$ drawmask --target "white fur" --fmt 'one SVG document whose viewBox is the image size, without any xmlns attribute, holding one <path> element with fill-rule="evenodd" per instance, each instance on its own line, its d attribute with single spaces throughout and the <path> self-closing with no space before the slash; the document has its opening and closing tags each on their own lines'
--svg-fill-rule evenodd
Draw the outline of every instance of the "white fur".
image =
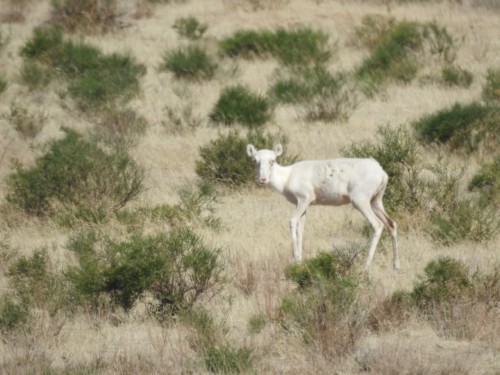
<svg viewBox="0 0 500 375">
<path fill-rule="evenodd" d="M 371 225 L 374 231 L 366 262 L 366 268 L 370 265 L 383 229 L 385 224 L 391 235 L 393 254 L 393 265 L 395 269 L 399 269 L 399 260 L 397 250 L 397 224 L 386 214 L 382 201 L 389 177 L 376 160 L 369 158 L 341 158 L 326 160 L 303 161 L 287 166 L 281 166 L 276 161 L 276 157 L 282 154 L 283 148 L 280 143 L 271 150 L 257 150 L 250 143 L 247 147 L 247 154 L 252 157 L 256 165 L 257 180 L 263 184 L 268 184 L 275 190 L 285 196 L 288 201 L 296 205 L 296 210 L 290 221 L 290 225 L 295 261 L 302 261 L 303 235 L 306 211 L 310 204 L 339 206 L 350 203 L 363 214 Z"/>
</svg>

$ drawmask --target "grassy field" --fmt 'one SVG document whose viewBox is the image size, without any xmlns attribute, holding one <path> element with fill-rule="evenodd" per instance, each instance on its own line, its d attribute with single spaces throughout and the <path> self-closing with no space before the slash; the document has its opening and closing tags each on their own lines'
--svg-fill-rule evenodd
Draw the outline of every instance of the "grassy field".
<svg viewBox="0 0 500 375">
<path fill-rule="evenodd" d="M 469 190 L 470 181 L 484 166 L 497 165 L 500 134 L 500 6 L 496 0 L 429 1 L 195 0 L 176 1 L 122 0 L 112 6 L 71 13 L 62 1 L 0 0 L 0 372 L 4 374 L 171 374 L 196 373 L 295 374 L 500 374 L 500 247 L 498 207 L 500 170 L 490 167 L 488 190 Z M 369 271 L 361 270 L 370 238 L 364 218 L 350 206 L 309 208 L 303 248 L 306 262 L 325 253 L 355 259 L 346 272 L 341 266 L 333 280 L 319 277 L 311 291 L 289 276 L 292 254 L 289 223 L 294 208 L 283 197 L 252 182 L 228 184 L 214 178 L 214 190 L 201 190 L 198 170 L 201 150 L 234 131 L 243 138 L 251 129 L 283 138 L 289 160 L 321 159 L 345 156 L 381 140 L 380 128 L 391 134 L 409 134 L 416 162 L 408 164 L 388 185 L 403 186 L 406 196 L 391 199 L 390 213 L 399 224 L 400 271 L 392 270 L 390 237 L 384 232 Z M 178 229 L 187 229 L 217 256 L 223 270 L 203 286 L 207 291 L 177 310 L 164 295 L 167 275 L 135 293 L 129 305 L 118 285 L 139 289 L 138 283 L 164 271 L 155 268 L 160 261 L 167 267 L 170 257 L 152 252 L 140 240 L 171 244 Z M 442 142 L 429 142 L 414 132 L 415 123 L 457 104 L 464 106 L 474 103 L 489 110 L 483 123 Z M 262 124 L 254 122 L 259 103 L 247 118 L 213 115 L 224 88 L 241 86 L 270 105 Z M 430 262 L 449 258 L 464 266 L 468 279 L 459 285 L 446 280 L 447 295 L 433 299 L 416 287 L 432 286 Z M 306 93 L 289 102 L 272 96 L 272 86 L 284 79 L 296 79 Z M 236 52 L 228 47 L 239 31 L 266 31 L 251 49 Z M 400 45 L 406 35 L 415 35 L 392 66 L 376 60 L 375 51 Z M 136 250 L 142 260 L 158 259 L 127 279 L 120 266 L 134 258 L 133 238 L 139 238 Z M 56 24 L 63 30 L 52 48 L 36 42 L 37 29 Z M 67 145 L 70 132 L 77 134 L 67 159 L 57 159 L 53 169 L 43 157 Z M 70 285 L 98 288 L 99 277 L 106 277 L 113 293 L 76 292 Z M 98 256 L 77 248 L 76 238 L 92 232 L 98 238 L 89 246 Z M 82 150 L 90 150 L 74 177 L 64 180 Z M 320 53 L 308 59 L 305 49 L 317 40 Z M 52 174 L 61 179 L 50 192 L 44 183 Z M 27 205 L 36 184 L 40 206 Z M 134 178 L 142 181 L 138 192 L 125 184 Z M 297 39 L 290 42 L 278 39 L 297 29 Z M 81 186 L 63 199 L 63 186 Z M 205 70 L 189 63 L 192 52 Z M 287 42 L 300 48 L 286 55 Z M 393 145 L 379 151 L 389 159 Z M 40 174 L 20 174 L 38 166 Z M 151 313 L 151 305 L 171 310 Z M 328 293 L 347 295 L 340 302 Z M 444 68 L 454 69 L 455 75 L 442 73 Z M 89 164 L 98 169 L 88 176 Z M 124 168 L 110 168 L 118 160 Z"/>
</svg>

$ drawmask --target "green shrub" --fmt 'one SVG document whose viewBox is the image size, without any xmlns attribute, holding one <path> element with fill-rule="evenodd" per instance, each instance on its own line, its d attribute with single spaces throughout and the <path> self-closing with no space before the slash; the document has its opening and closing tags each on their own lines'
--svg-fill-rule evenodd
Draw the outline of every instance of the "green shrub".
<svg viewBox="0 0 500 375">
<path fill-rule="evenodd" d="M 441 204 L 431 212 L 431 227 L 429 231 L 432 237 L 437 241 L 449 245 L 464 240 L 468 240 L 476 242 L 480 242 L 489 240 L 495 237 L 498 232 L 500 223 L 496 209 L 492 206 L 488 206 L 488 202 L 481 201 L 470 199 L 460 199 L 455 201 L 453 206 L 445 206 Z"/>
<path fill-rule="evenodd" d="M 500 155 L 497 155 L 493 162 L 482 165 L 478 172 L 474 175 L 469 184 L 468 187 L 470 191 L 480 191 L 486 201 L 491 203 L 496 206 L 500 205 Z"/>
<path fill-rule="evenodd" d="M 363 19 L 362 26 L 355 29 L 355 37 L 361 44 L 370 49 L 370 54 L 356 71 L 356 77 L 362 84 L 365 92 L 370 95 L 376 92 L 389 81 L 409 82 L 416 77 L 420 63 L 419 55 L 424 54 L 438 55 L 439 58 L 449 65 L 455 60 L 457 42 L 449 33 L 445 27 L 441 27 L 435 22 L 423 24 L 412 22 L 396 22 L 390 18 L 368 16 Z M 460 71 L 460 83 L 464 85 L 471 78 L 466 72 Z M 448 70 L 443 74 L 448 74 L 445 79 L 449 78 L 450 71 Z"/>
<path fill-rule="evenodd" d="M 345 75 L 341 73 L 333 75 L 320 65 L 312 69 L 305 69 L 299 79 L 295 77 L 278 80 L 270 89 L 270 96 L 279 102 L 288 103 L 300 103 L 306 108 L 306 119 L 313 121 L 329 121 L 344 120 L 348 119 L 351 111 L 356 106 L 356 101 L 352 91 L 347 86 L 347 80 Z"/>
<path fill-rule="evenodd" d="M 467 70 L 451 65 L 442 68 L 442 79 L 445 84 L 449 86 L 458 86 L 468 88 L 471 84 L 473 80 L 473 75 Z"/>
<path fill-rule="evenodd" d="M 17 303 L 11 296 L 7 295 L 3 295 L 0 299 L 0 332 L 4 332 L 4 333 L 12 331 L 19 327 L 23 326 L 28 320 L 29 316 L 29 312 L 26 307 L 21 304 Z"/>
<path fill-rule="evenodd" d="M 474 151 L 481 145 L 492 143 L 491 147 L 494 151 L 498 145 L 499 128 L 497 125 L 500 120 L 500 107 L 495 105 L 483 105 L 477 102 L 464 105 L 458 103 L 449 108 L 444 109 L 423 117 L 412 124 L 421 140 L 427 142 L 435 142 L 448 145 L 453 149 L 461 149 L 467 151 Z"/>
<path fill-rule="evenodd" d="M 21 54 L 30 61 L 35 61 L 47 67 L 53 75 L 63 75 L 69 82 L 68 90 L 83 108 L 92 107 L 101 107 L 109 102 L 119 99 L 128 100 L 137 93 L 139 86 L 138 77 L 145 73 L 145 66 L 135 63 L 132 57 L 115 53 L 110 55 L 104 55 L 96 48 L 80 42 L 64 41 L 62 33 L 58 28 L 36 28 L 32 39 L 27 41 L 21 50 Z"/>
<path fill-rule="evenodd" d="M 261 332 L 264 328 L 266 325 L 266 318 L 265 316 L 261 314 L 257 314 L 250 317 L 248 321 L 248 330 L 250 333 L 257 334 Z"/>
<path fill-rule="evenodd" d="M 498 69 L 488 69 L 486 76 L 486 81 L 483 87 L 482 92 L 482 97 L 484 101 L 491 102 L 500 102 L 500 68 Z"/>
<path fill-rule="evenodd" d="M 199 22 L 195 17 L 189 17 L 185 18 L 180 18 L 176 20 L 173 27 L 178 31 L 179 35 L 188 39 L 192 40 L 196 40 L 200 39 L 207 30 L 208 26 Z"/>
<path fill-rule="evenodd" d="M 359 338 L 364 321 L 364 309 L 358 300 L 360 280 L 354 269 L 333 254 L 323 253 L 301 264 L 289 266 L 285 271 L 285 275 L 299 286 L 299 289 L 284 298 L 280 308 L 283 315 L 282 324 L 285 329 L 298 329 L 305 341 L 318 347 L 325 356 L 341 356 L 349 353 Z"/>
<path fill-rule="evenodd" d="M 240 186 L 254 180 L 255 172 L 252 161 L 245 152 L 247 144 L 252 143 L 258 148 L 272 148 L 273 144 L 280 143 L 284 145 L 285 152 L 281 159 L 282 163 L 287 164 L 294 161 L 296 158 L 287 153 L 286 145 L 288 142 L 287 138 L 279 134 L 264 133 L 260 131 L 250 131 L 244 138 L 237 131 L 232 131 L 224 135 L 222 134 L 207 145 L 200 148 L 200 156 L 201 160 L 196 161 L 196 172 L 198 176 L 204 180 L 235 187 Z"/>
<path fill-rule="evenodd" d="M 45 87 L 52 79 L 50 71 L 48 69 L 44 69 L 42 66 L 34 62 L 28 61 L 23 64 L 21 71 L 21 78 L 24 83 L 27 84 L 30 89 L 41 88 Z"/>
<path fill-rule="evenodd" d="M 221 227 L 221 219 L 215 216 L 215 206 L 218 202 L 217 193 L 213 184 L 205 181 L 200 183 L 195 187 L 185 187 L 180 190 L 180 203 L 173 205 L 167 205 L 165 204 L 149 208 L 142 208 L 132 211 L 121 211 L 117 213 L 118 220 L 124 224 L 131 226 L 142 226 L 146 218 L 155 221 L 166 222 L 173 227 L 177 227 L 199 225 L 217 230 Z"/>
<path fill-rule="evenodd" d="M 67 308 L 65 288 L 59 276 L 49 271 L 48 262 L 48 255 L 46 250 L 36 250 L 31 257 L 21 256 L 11 266 L 8 272 L 9 282 L 17 298 L 20 302 L 20 307 L 27 310 L 31 307 L 39 309 L 46 309 L 52 314 L 63 308 Z"/>
<path fill-rule="evenodd" d="M 401 22 L 393 26 L 380 37 L 380 41 L 376 43 L 370 55 L 361 64 L 356 73 L 358 80 L 362 82 L 366 87 L 369 93 L 377 90 L 379 86 L 385 83 L 389 78 L 398 81 L 409 82 L 416 76 L 417 68 L 415 55 L 422 47 L 422 36 L 418 24 L 409 22 Z"/>
<path fill-rule="evenodd" d="M 119 242 L 108 239 L 100 242 L 102 249 L 100 255 L 96 250 L 96 238 L 93 234 L 81 236 L 71 242 L 69 247 L 78 254 L 80 266 L 69 271 L 68 276 L 75 290 L 75 294 L 81 296 L 80 301 L 94 303 L 103 295 L 110 296 L 113 303 L 127 310 L 131 308 L 137 300 L 147 293 L 155 299 L 150 305 L 151 311 L 161 317 L 188 311 L 199 298 L 212 292 L 216 293 L 222 282 L 223 265 L 220 256 L 220 250 L 208 247 L 199 236 L 187 229 L 180 229 L 167 234 L 163 234 L 147 236 L 139 235 L 132 236 L 129 240 Z"/>
<path fill-rule="evenodd" d="M 243 86 L 239 85 L 225 88 L 222 92 L 214 108 L 210 114 L 211 120 L 218 124 L 231 125 L 235 123 L 239 123 L 249 128 L 256 128 L 265 124 L 271 118 L 271 106 L 267 99 L 259 95 L 253 94 L 250 90 Z"/>
<path fill-rule="evenodd" d="M 430 304 L 440 304 L 444 302 L 448 302 L 460 296 L 468 289 L 472 287 L 472 285 L 467 268 L 463 263 L 455 259 L 448 257 L 442 257 L 438 259 L 430 262 L 426 266 L 424 270 L 425 275 L 421 279 L 415 286 L 412 292 L 412 297 L 419 308 L 424 308 Z"/>
<path fill-rule="evenodd" d="M 34 115 L 36 114 L 29 113 L 27 109 L 16 106 L 12 106 L 10 115 L 9 119 L 13 124 L 16 131 L 20 133 L 25 139 L 35 138 L 39 133 L 42 129 L 44 123 L 46 119 L 40 114 Z"/>
<path fill-rule="evenodd" d="M 276 58 L 283 64 L 295 67 L 301 67 L 321 64 L 327 61 L 330 57 L 330 52 L 328 49 L 328 36 L 324 33 L 320 31 L 314 31 L 309 28 L 299 28 L 288 30 L 284 28 L 279 28 L 275 31 L 264 30 L 262 31 L 252 31 L 240 30 L 236 32 L 231 36 L 220 41 L 219 46 L 224 54 L 231 57 L 244 57 L 249 58 L 254 56 L 265 57 L 270 55 Z"/>
<path fill-rule="evenodd" d="M 217 66 L 212 57 L 199 47 L 195 46 L 190 46 L 185 48 L 180 48 L 174 51 L 166 53 L 163 57 L 163 63 L 160 67 L 160 70 L 169 70 L 174 74 L 176 78 L 180 78 L 192 80 L 210 79 L 214 76 Z"/>
<path fill-rule="evenodd" d="M 49 144 L 49 150 L 38 159 L 33 167 L 25 169 L 17 164 L 15 172 L 10 175 L 7 180 L 8 191 L 7 200 L 29 213 L 35 215 L 54 215 L 63 208 L 63 213 L 71 213 L 78 218 L 86 220 L 96 220 L 104 217 L 107 213 L 118 209 L 137 196 L 141 190 L 144 174 L 142 170 L 130 157 L 124 150 L 116 149 L 109 152 L 103 151 L 96 142 L 87 141 L 79 134 L 72 130 L 64 129 L 65 137 Z"/>
<path fill-rule="evenodd" d="M 95 0 L 51 0 L 52 10 L 52 22 L 70 31 L 75 32 L 81 30 L 107 31 L 114 26 L 118 15 L 115 0 L 107 0 L 103 1 Z"/>
</svg>

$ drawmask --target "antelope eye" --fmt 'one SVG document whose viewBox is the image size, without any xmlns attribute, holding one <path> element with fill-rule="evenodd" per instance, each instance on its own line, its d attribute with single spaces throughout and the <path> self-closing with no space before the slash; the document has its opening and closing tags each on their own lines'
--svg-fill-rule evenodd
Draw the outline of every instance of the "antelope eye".
<svg viewBox="0 0 500 375">
<path fill-rule="evenodd" d="M 271 166 L 274 165 L 275 161 L 274 160 L 270 160 L 269 163 Z"/>
</svg>

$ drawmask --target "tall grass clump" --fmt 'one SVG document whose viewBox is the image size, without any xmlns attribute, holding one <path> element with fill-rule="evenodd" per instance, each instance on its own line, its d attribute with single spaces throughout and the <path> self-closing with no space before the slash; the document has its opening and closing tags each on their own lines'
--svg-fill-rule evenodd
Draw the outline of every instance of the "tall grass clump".
<svg viewBox="0 0 500 375">
<path fill-rule="evenodd" d="M 200 159 L 196 163 L 196 172 L 198 176 L 204 180 L 232 187 L 238 187 L 249 183 L 255 179 L 255 171 L 252 161 L 248 156 L 246 152 L 246 147 L 249 143 L 253 144 L 258 148 L 272 148 L 275 143 L 287 144 L 288 140 L 285 136 L 278 134 L 265 133 L 261 131 L 256 130 L 248 132 L 244 137 L 234 130 L 226 134 L 222 134 L 207 145 L 200 148 Z M 281 161 L 286 164 L 294 161 L 296 157 L 290 155 L 285 153 L 281 158 Z"/>
<path fill-rule="evenodd" d="M 69 243 L 69 248 L 75 252 L 79 260 L 79 266 L 72 268 L 67 274 L 73 286 L 75 295 L 82 304 L 97 305 L 105 296 L 110 299 L 112 306 L 130 310 L 136 302 L 146 295 L 152 297 L 147 302 L 150 312 L 161 319 L 173 315 L 187 313 L 200 298 L 212 295 L 220 290 L 223 280 L 224 265 L 220 256 L 220 249 L 207 245 L 202 238 L 189 229 L 181 228 L 172 232 L 155 235 L 135 235 L 126 240 L 99 239 L 95 234 L 80 234 Z"/>
<path fill-rule="evenodd" d="M 209 54 L 199 47 L 195 46 L 190 46 L 185 48 L 181 48 L 174 51 L 168 52 L 163 56 L 163 62 L 159 70 L 167 70 L 172 72 L 176 78 L 192 80 L 211 79 L 214 75 L 217 68 L 217 64 Z"/>
<path fill-rule="evenodd" d="M 264 125 L 271 117 L 272 111 L 271 104 L 267 98 L 253 93 L 247 88 L 240 85 L 224 88 L 210 115 L 211 120 L 218 124 L 231 125 L 238 123 L 250 128 L 256 128 Z"/>
<path fill-rule="evenodd" d="M 495 330 L 496 320 L 495 305 L 491 300 L 498 300 L 500 293 L 500 275 L 497 269 L 488 274 L 482 274 L 477 271 L 472 274 L 463 262 L 451 257 L 439 257 L 427 264 L 411 290 L 400 290 L 395 292 L 378 307 L 373 310 L 371 320 L 376 325 L 386 323 L 384 319 L 392 320 L 389 324 L 390 328 L 395 323 L 401 324 L 412 315 L 412 311 L 428 321 L 440 335 L 460 339 L 487 338 L 491 329 Z"/>
<path fill-rule="evenodd" d="M 102 1 L 96 0 L 51 0 L 51 7 L 52 23 L 72 32 L 83 31 L 93 31 L 102 32 L 107 31 L 115 25 L 118 17 L 118 13 L 116 0 L 106 0 Z"/>
<path fill-rule="evenodd" d="M 365 58 L 356 71 L 356 76 L 367 94 L 372 94 L 380 90 L 388 81 L 394 81 L 408 83 L 416 77 L 424 55 L 437 56 L 439 60 L 450 66 L 456 57 L 457 41 L 449 33 L 446 28 L 440 26 L 434 22 L 423 24 L 412 22 L 396 22 L 392 19 L 372 16 L 368 16 L 363 19 L 361 26 L 355 29 L 355 42 L 367 47 L 370 51 L 369 56 Z M 464 82 L 470 79 L 468 75 L 463 78 Z"/>
<path fill-rule="evenodd" d="M 97 48 L 80 42 L 74 42 L 70 40 L 64 40 L 62 30 L 55 28 L 46 27 L 35 29 L 33 37 L 25 43 L 21 51 L 21 55 L 31 62 L 36 62 L 46 67 L 55 75 L 64 77 L 68 82 L 68 91 L 78 102 L 84 108 L 101 108 L 109 103 L 119 99 L 126 101 L 132 98 L 139 91 L 139 77 L 145 73 L 145 66 L 135 63 L 133 57 L 116 53 L 105 55 Z"/>
<path fill-rule="evenodd" d="M 199 22 L 196 18 L 191 16 L 191 17 L 180 18 L 175 21 L 173 28 L 176 29 L 179 35 L 190 40 L 197 40 L 201 38 L 208 28 L 208 26 Z"/>
<path fill-rule="evenodd" d="M 486 81 L 483 87 L 482 92 L 482 99 L 488 102 L 493 102 L 500 103 L 500 68 L 496 69 L 488 69 L 486 76 Z"/>
<path fill-rule="evenodd" d="M 443 67 L 441 72 L 442 76 L 442 80 L 445 85 L 452 86 L 457 86 L 467 88 L 472 84 L 473 79 L 473 75 L 469 71 L 453 65 L 450 65 Z"/>
<path fill-rule="evenodd" d="M 482 104 L 477 102 L 473 102 L 469 104 L 456 104 L 451 107 L 443 109 L 423 117 L 419 120 L 415 121 L 413 125 L 418 135 L 421 140 L 428 143 L 435 142 L 439 144 L 445 144 L 454 150 L 462 150 L 470 152 L 477 150 L 481 145 L 493 150 L 498 148 L 500 129 L 497 124 L 500 120 L 500 106 L 493 104 Z"/>
<path fill-rule="evenodd" d="M 331 55 L 328 45 L 328 35 L 321 31 L 315 31 L 309 28 L 301 28 L 291 29 L 279 28 L 274 31 L 267 30 L 257 31 L 240 30 L 220 41 L 219 44 L 222 53 L 230 57 L 242 57 L 246 58 L 257 57 L 263 58 L 268 56 L 272 56 L 279 60 L 282 64 L 293 67 L 300 67 L 317 65 L 328 61 Z"/>
<path fill-rule="evenodd" d="M 122 210 L 117 213 L 117 219 L 122 223 L 132 228 L 142 228 L 146 219 L 156 222 L 168 223 L 172 228 L 179 228 L 185 226 L 193 227 L 197 225 L 216 230 L 221 228 L 221 220 L 215 214 L 215 207 L 218 202 L 217 192 L 214 184 L 207 181 L 203 181 L 195 186 L 191 186 L 180 189 L 179 194 L 180 202 L 173 205 L 164 204 L 152 207 L 143 207 L 133 210 Z"/>
<path fill-rule="evenodd" d="M 361 280 L 350 258 L 345 258 L 337 254 L 327 253 L 321 253 L 316 257 L 299 264 L 288 266 L 285 270 L 285 276 L 297 285 L 298 289 L 282 300 L 281 311 L 283 315 L 282 324 L 285 329 L 291 331 L 297 331 L 303 338 L 305 342 L 318 348 L 327 358 L 342 356 L 348 354 L 354 347 L 361 334 L 362 327 L 365 325 L 363 308 L 359 293 Z"/>
<path fill-rule="evenodd" d="M 356 105 L 356 99 L 353 88 L 349 87 L 346 75 L 342 73 L 338 73 L 334 75 L 327 71 L 324 67 L 316 66 L 315 68 L 303 70 L 300 76 L 293 76 L 289 78 L 280 79 L 269 89 L 269 96 L 278 102 L 289 104 L 300 104 L 304 107 L 305 113 L 305 118 L 310 121 L 322 121 L 326 122 L 335 121 L 344 121 L 348 119 L 352 111 Z"/>
<path fill-rule="evenodd" d="M 500 203 L 500 156 L 499 154 L 492 162 L 484 163 L 472 178 L 467 188 L 471 191 L 478 191 L 481 195 L 480 200 L 498 207 Z"/>
<path fill-rule="evenodd" d="M 97 141 L 86 140 L 83 136 L 70 129 L 64 129 L 65 135 L 62 139 L 50 143 L 45 154 L 38 158 L 34 166 L 25 168 L 20 165 L 15 165 L 15 171 L 8 177 L 7 182 L 8 189 L 7 200 L 30 214 L 40 216 L 57 216 L 61 218 L 67 215 L 72 218 L 94 221 L 99 221 L 103 219 L 111 212 L 116 211 L 138 195 L 142 188 L 144 172 L 122 148 L 116 148 L 106 152 L 98 145 Z"/>
</svg>

